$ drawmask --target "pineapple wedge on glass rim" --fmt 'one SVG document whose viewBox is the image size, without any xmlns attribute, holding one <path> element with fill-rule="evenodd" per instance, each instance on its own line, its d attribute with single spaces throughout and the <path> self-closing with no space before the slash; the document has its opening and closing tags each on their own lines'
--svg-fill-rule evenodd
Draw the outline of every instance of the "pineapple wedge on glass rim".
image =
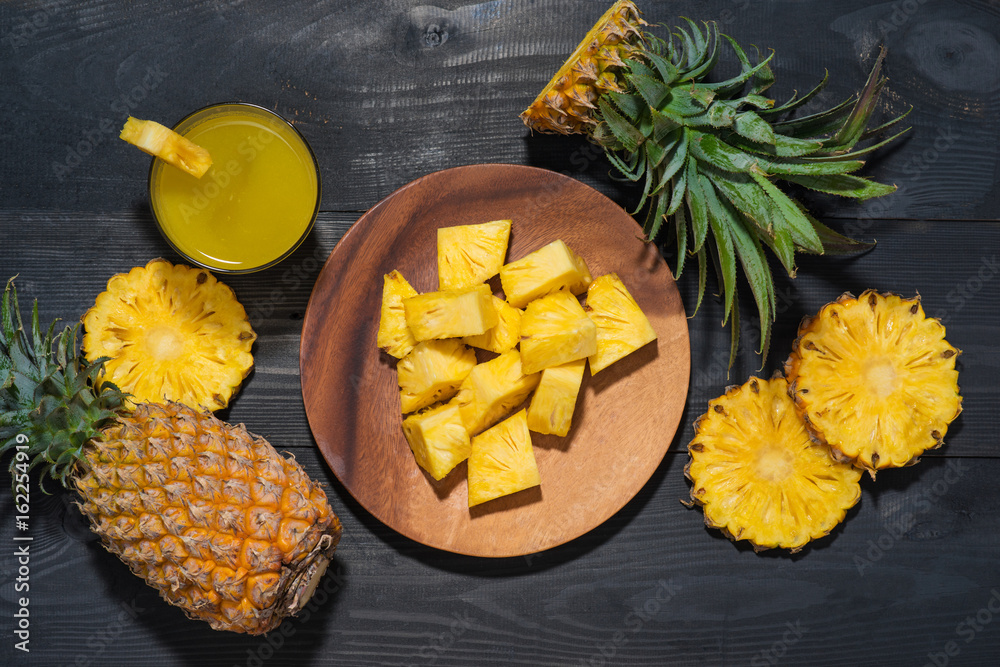
<svg viewBox="0 0 1000 667">
<path fill-rule="evenodd" d="M 445 227 L 437 229 L 437 247 L 439 290 L 455 290 L 468 289 L 486 281 L 498 274 L 506 256 L 512 220 L 497 220 L 485 223 Z"/>
<path fill-rule="evenodd" d="M 817 316 L 803 319 L 785 368 L 791 392 L 815 439 L 830 446 L 836 456 L 864 469 L 874 477 L 877 470 L 914 464 L 923 452 L 940 446 L 951 422 L 962 412 L 956 361 L 960 352 L 945 340 L 945 328 L 938 319 L 925 317 L 919 296 L 908 300 L 898 295 L 868 290 L 856 298 L 848 292 L 822 307 Z"/>
<path fill-rule="evenodd" d="M 377 343 L 378 347 L 397 359 L 405 357 L 417 343 L 406 322 L 403 300 L 419 294 L 398 270 L 394 270 L 384 276 L 379 326 L 377 332 Z"/>
<path fill-rule="evenodd" d="M 847 511 L 861 499 L 860 470 L 835 459 L 826 446 L 813 442 L 789 394 L 786 379 L 777 373 L 770 381 L 753 377 L 743 385 L 729 388 L 724 395 L 710 401 L 708 411 L 695 422 L 695 436 L 688 447 L 690 459 L 684 472 L 691 482 L 691 502 L 703 508 L 706 526 L 720 530 L 733 541 L 748 540 L 756 551 L 779 547 L 798 552 L 810 541 L 826 535 L 845 518 Z"/>
<path fill-rule="evenodd" d="M 119 137 L 128 143 L 153 156 L 159 158 L 197 178 L 201 178 L 212 165 L 212 158 L 207 150 L 167 127 L 154 121 L 128 117 Z"/>
</svg>

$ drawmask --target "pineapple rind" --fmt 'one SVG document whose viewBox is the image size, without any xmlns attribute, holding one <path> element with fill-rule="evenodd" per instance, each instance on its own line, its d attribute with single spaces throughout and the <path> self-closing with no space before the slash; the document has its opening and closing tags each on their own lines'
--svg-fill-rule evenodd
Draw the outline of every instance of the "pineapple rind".
<svg viewBox="0 0 1000 667">
<path fill-rule="evenodd" d="M 586 313 L 575 296 L 565 289 L 536 299 L 528 304 L 521 321 L 520 353 L 524 373 L 529 374 L 593 355 L 597 352 L 597 328 L 593 320 Z"/>
<path fill-rule="evenodd" d="M 520 355 L 517 350 L 511 350 L 491 360 L 478 365 L 471 370 L 461 385 L 453 400 L 460 408 L 463 421 L 470 436 L 478 434 L 510 414 L 512 410 L 522 403 L 538 385 L 541 375 L 537 373 L 527 375 L 523 373 Z"/>
<path fill-rule="evenodd" d="M 419 410 L 436 402 L 446 400 L 455 395 L 459 387 L 476 365 L 475 351 L 456 339 L 422 341 L 417 344 L 411 352 L 397 363 L 397 378 L 400 389 L 401 412 L 405 414 Z"/>
<path fill-rule="evenodd" d="M 409 329 L 417 341 L 463 337 L 482 334 L 497 324 L 498 318 L 496 311 L 492 304 L 492 293 L 488 285 L 481 284 L 467 290 L 441 291 L 416 295 L 403 299 L 405 318 Z"/>
<path fill-rule="evenodd" d="M 813 442 L 789 394 L 786 380 L 779 375 L 769 381 L 752 378 L 744 385 L 729 388 L 725 395 L 710 401 L 708 411 L 696 421 L 694 438 L 687 448 L 691 457 L 684 471 L 692 483 L 691 500 L 703 507 L 706 525 L 722 530 L 732 540 L 747 539 L 755 549 L 784 548 L 797 551 L 810 541 L 826 535 L 843 520 L 847 512 L 860 498 L 860 470 L 833 458 L 826 446 Z"/>
<path fill-rule="evenodd" d="M 588 289 L 585 310 L 596 325 L 597 351 L 589 359 L 591 373 L 595 374 L 631 353 L 656 340 L 657 336 L 648 319 L 616 273 L 601 276 L 594 280 Z"/>
<path fill-rule="evenodd" d="M 416 291 L 399 271 L 394 270 L 384 276 L 382 300 L 379 325 L 377 333 L 377 346 L 395 358 L 400 359 L 406 356 L 417 343 L 406 323 L 403 299 L 418 295 Z"/>
<path fill-rule="evenodd" d="M 85 330 L 82 347 L 88 362 L 107 357 L 101 382 L 112 382 L 131 396 L 127 404 L 131 407 L 140 402 L 174 401 L 215 411 L 225 407 L 253 366 L 252 345 L 256 338 L 243 307 L 237 300 L 232 289 L 216 280 L 208 270 L 173 264 L 163 259 L 155 259 L 142 266 L 112 277 L 83 318 Z"/>
<path fill-rule="evenodd" d="M 564 437 L 569 433 L 587 361 L 584 358 L 558 366 L 550 367 L 542 371 L 540 381 L 532 397 L 527 413 L 527 422 L 530 430 L 543 434 L 549 434 Z"/>
<path fill-rule="evenodd" d="M 522 410 L 473 438 L 468 467 L 468 500 L 471 507 L 539 485 L 540 477 L 533 450 L 525 412 Z"/>
<path fill-rule="evenodd" d="M 439 290 L 457 290 L 468 289 L 486 281 L 497 274 L 502 266 L 506 255 L 512 220 L 497 220 L 486 223 L 439 228 L 437 232 L 437 246 Z"/>
<path fill-rule="evenodd" d="M 468 336 L 463 338 L 463 342 L 471 346 L 500 354 L 514 348 L 518 344 L 520 337 L 521 318 L 523 314 L 521 310 L 515 308 L 499 297 L 493 296 L 492 301 L 493 306 L 497 313 L 498 321 L 496 325 L 482 334 L 475 336 Z"/>
<path fill-rule="evenodd" d="M 447 403 L 431 407 L 424 411 L 411 415 L 402 422 L 403 431 L 418 464 L 436 480 L 441 480 L 462 461 L 468 458 L 471 446 L 470 438 L 466 430 L 457 404 Z"/>
<path fill-rule="evenodd" d="M 580 257 L 562 240 L 556 240 L 520 259 L 504 265 L 500 270 L 501 285 L 508 302 L 516 308 L 523 308 L 533 300 L 564 288 L 568 289 L 575 294 L 582 294 L 593 280 L 585 261 Z"/>
<path fill-rule="evenodd" d="M 857 297 L 847 293 L 822 308 L 816 317 L 803 320 L 785 369 L 795 401 L 815 439 L 829 445 L 837 456 L 875 474 L 877 470 L 914 464 L 923 452 L 941 446 L 949 424 L 960 414 L 962 401 L 955 364 L 960 352 L 945 340 L 945 328 L 937 319 L 925 317 L 919 297 L 910 299 L 869 290 Z"/>
</svg>

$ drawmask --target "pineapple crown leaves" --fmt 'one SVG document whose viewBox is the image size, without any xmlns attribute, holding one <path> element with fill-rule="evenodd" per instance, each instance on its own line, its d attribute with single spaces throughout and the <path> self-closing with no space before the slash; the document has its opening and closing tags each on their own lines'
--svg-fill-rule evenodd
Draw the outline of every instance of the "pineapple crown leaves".
<svg viewBox="0 0 1000 667">
<path fill-rule="evenodd" d="M 664 40 L 646 31 L 617 74 L 619 91 L 608 92 L 598 98 L 590 138 L 604 148 L 609 161 L 626 179 L 643 185 L 635 215 L 646 209 L 642 231 L 650 242 L 672 227 L 666 242 L 677 243 L 676 277 L 680 276 L 688 256 L 698 257 L 699 275 L 695 314 L 704 296 L 709 263 L 713 265 L 723 296 L 726 321 L 733 327 L 730 367 L 734 361 L 739 339 L 737 276 L 740 267 L 750 285 L 760 316 L 762 362 L 766 361 L 771 325 L 775 317 L 775 291 L 765 247 L 774 254 L 791 277 L 796 276 L 795 253 L 844 254 L 867 249 L 872 245 L 845 237 L 818 221 L 799 203 L 775 184 L 780 180 L 816 191 L 861 200 L 891 193 L 897 189 L 853 174 L 865 164 L 859 158 L 897 139 L 906 129 L 863 148 L 857 144 L 894 128 L 909 112 L 871 130 L 867 127 L 887 79 L 881 73 L 885 52 L 881 49 L 862 92 L 827 110 L 799 117 L 788 117 L 826 87 L 827 75 L 809 92 L 778 105 L 763 94 L 776 82 L 770 64 L 774 53 L 752 62 L 744 49 L 712 23 L 699 26 L 688 18 Z M 723 81 L 707 82 L 725 44 L 733 51 L 740 65 L 739 73 Z"/>
<path fill-rule="evenodd" d="M 69 476 L 88 442 L 99 437 L 101 429 L 114 420 L 123 403 L 124 395 L 112 384 L 105 382 L 96 390 L 97 380 L 103 370 L 104 358 L 88 364 L 79 352 L 78 341 L 79 324 L 57 331 L 55 320 L 44 333 L 40 326 L 37 300 L 32 310 L 30 336 L 25 330 L 12 277 L 8 282 L 0 306 L 0 456 L 12 451 L 25 452 L 30 461 L 27 470 L 42 466 L 45 472 L 67 487 Z M 9 466 L 13 476 L 17 472 L 22 457 L 16 455 Z"/>
</svg>

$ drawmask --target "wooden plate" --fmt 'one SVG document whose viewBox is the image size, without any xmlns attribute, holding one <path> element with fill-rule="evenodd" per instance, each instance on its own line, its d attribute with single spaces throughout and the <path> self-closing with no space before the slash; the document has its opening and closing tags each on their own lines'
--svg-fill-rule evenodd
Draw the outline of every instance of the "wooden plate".
<svg viewBox="0 0 1000 667">
<path fill-rule="evenodd" d="M 309 423 L 323 456 L 349 492 L 378 519 L 405 536 L 429 546 L 474 556 L 505 557 L 529 554 L 559 545 L 595 528 L 624 506 L 648 480 L 667 451 L 680 421 L 689 383 L 690 353 L 685 312 L 670 271 L 654 246 L 642 243 L 638 224 L 610 199 L 575 180 L 550 171 L 514 165 L 474 165 L 430 174 L 402 187 L 363 215 L 335 246 L 316 283 L 304 318 L 300 357 L 302 389 Z M 593 377 L 587 371 L 570 434 L 565 438 L 532 434 L 542 486 L 468 509 L 465 462 L 439 483 L 419 468 L 402 433 L 395 360 L 376 348 L 383 274 L 398 268 L 418 292 L 437 290 L 436 231 L 439 227 L 496 220 L 513 219 L 508 262 L 560 238 L 586 260 L 594 277 L 616 271 L 653 324 L 659 339 Z"/>
</svg>

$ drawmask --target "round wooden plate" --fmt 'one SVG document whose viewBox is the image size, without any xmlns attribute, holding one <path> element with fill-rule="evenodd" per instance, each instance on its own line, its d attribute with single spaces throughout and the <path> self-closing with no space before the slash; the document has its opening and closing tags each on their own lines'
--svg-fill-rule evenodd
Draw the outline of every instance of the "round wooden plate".
<svg viewBox="0 0 1000 667">
<path fill-rule="evenodd" d="M 638 224 L 610 199 L 582 183 L 548 170 L 512 165 L 474 165 L 429 174 L 401 188 L 364 214 L 335 246 L 314 287 L 304 319 L 300 356 L 302 390 L 309 423 L 323 456 L 344 486 L 368 511 L 391 528 L 425 545 L 468 555 L 498 557 L 525 555 L 557 546 L 595 528 L 623 507 L 649 479 L 667 451 L 680 421 L 689 383 L 690 353 L 686 315 L 670 271 L 654 246 L 642 243 Z M 570 434 L 565 438 L 531 433 L 542 486 L 468 508 L 465 462 L 438 483 L 418 466 L 403 435 L 394 359 L 376 347 L 383 275 L 398 268 L 419 293 L 437 290 L 436 230 L 440 227 L 498 220 L 513 220 L 507 262 L 515 259 L 560 238 L 586 260 L 593 276 L 617 272 L 653 325 L 659 339 L 592 377 L 587 371 Z"/>
</svg>

